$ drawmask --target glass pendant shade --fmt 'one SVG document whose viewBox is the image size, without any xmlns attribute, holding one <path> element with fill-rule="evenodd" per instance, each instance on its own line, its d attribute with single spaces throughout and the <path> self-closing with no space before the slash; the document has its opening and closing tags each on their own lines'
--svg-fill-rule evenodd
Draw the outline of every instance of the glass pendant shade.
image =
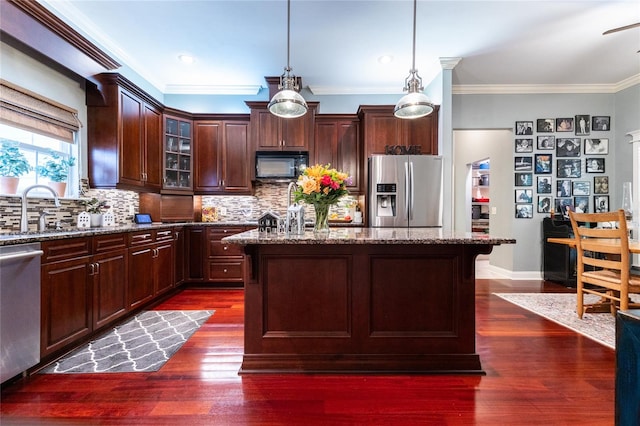
<svg viewBox="0 0 640 426">
<path fill-rule="evenodd" d="M 399 100 L 394 109 L 394 115 L 399 118 L 411 119 L 423 117 L 433 112 L 433 106 L 429 99 L 425 94 L 418 92 L 413 92 L 405 95 Z"/>
<path fill-rule="evenodd" d="M 307 113 L 308 107 L 303 97 L 297 92 L 293 90 L 285 88 L 275 94 L 269 103 L 268 108 L 271 113 L 277 116 L 285 118 L 294 118 L 302 116 Z"/>
</svg>

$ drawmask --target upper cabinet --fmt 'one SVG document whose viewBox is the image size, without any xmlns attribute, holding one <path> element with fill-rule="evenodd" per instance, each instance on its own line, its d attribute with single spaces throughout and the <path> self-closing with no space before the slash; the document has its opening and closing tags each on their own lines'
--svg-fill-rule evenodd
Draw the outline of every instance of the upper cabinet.
<svg viewBox="0 0 640 426">
<path fill-rule="evenodd" d="M 237 117 L 217 120 L 194 120 L 194 193 L 199 194 L 251 194 L 250 167 L 250 158 L 249 123 L 246 118 Z"/>
<path fill-rule="evenodd" d="M 164 155 L 163 192 L 191 192 L 193 188 L 192 181 L 192 121 L 173 116 L 165 115 L 164 120 Z"/>
<path fill-rule="evenodd" d="M 351 182 L 347 187 L 351 194 L 357 195 L 362 192 L 361 178 L 362 156 L 362 147 L 360 135 L 360 124 L 357 116 L 348 114 L 328 114 L 326 115 L 317 115 L 315 121 L 315 143 L 314 158 L 310 159 L 310 163 L 329 164 L 335 168 L 348 174 L 351 178 Z"/>
<path fill-rule="evenodd" d="M 87 87 L 88 123 L 88 173 L 90 186 L 94 188 L 118 188 L 157 192 L 161 189 L 162 139 L 162 122 L 161 105 L 141 91 L 128 80 L 117 74 L 103 74 L 95 77 L 100 81 L 100 91 L 95 87 Z"/>
<path fill-rule="evenodd" d="M 393 105 L 377 105 L 375 106 L 361 106 L 358 111 L 361 122 L 364 145 L 364 161 L 373 154 L 385 154 L 390 153 L 399 154 L 408 153 L 413 154 L 438 155 L 438 115 L 439 107 L 435 106 L 433 112 L 428 116 L 416 119 L 398 119 L 393 114 Z"/>
<path fill-rule="evenodd" d="M 308 102 L 309 111 L 303 116 L 298 118 L 281 118 L 271 114 L 267 108 L 268 102 L 245 102 L 251 110 L 251 138 L 253 147 L 255 151 L 275 150 L 280 151 L 312 151 L 314 144 L 314 116 L 319 102 Z"/>
</svg>

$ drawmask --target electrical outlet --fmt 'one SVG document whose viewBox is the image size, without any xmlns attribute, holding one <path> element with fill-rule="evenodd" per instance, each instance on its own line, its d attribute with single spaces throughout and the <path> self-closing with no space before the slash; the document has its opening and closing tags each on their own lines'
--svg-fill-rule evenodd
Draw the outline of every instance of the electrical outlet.
<svg viewBox="0 0 640 426">
<path fill-rule="evenodd" d="M 130 205 L 129 208 L 129 215 L 133 215 L 135 214 L 135 210 L 133 205 Z"/>
<path fill-rule="evenodd" d="M 227 213 L 227 208 L 225 207 L 219 207 L 219 209 L 218 209 L 221 215 L 226 215 Z"/>
<path fill-rule="evenodd" d="M 491 207 L 491 214 L 495 215 L 496 213 L 497 215 L 497 207 Z"/>
</svg>

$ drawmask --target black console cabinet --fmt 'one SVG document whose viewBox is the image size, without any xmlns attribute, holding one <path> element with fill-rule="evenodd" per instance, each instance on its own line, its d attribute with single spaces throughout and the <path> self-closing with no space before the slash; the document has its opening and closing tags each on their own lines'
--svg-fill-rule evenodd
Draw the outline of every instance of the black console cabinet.
<svg viewBox="0 0 640 426">
<path fill-rule="evenodd" d="M 547 217 L 543 219 L 542 225 L 543 243 L 543 276 L 544 280 L 562 283 L 562 284 L 571 288 L 576 286 L 576 254 L 575 249 L 562 244 L 552 243 L 548 243 L 547 239 L 552 237 L 557 238 L 574 238 L 570 220 L 556 220 Z"/>
</svg>

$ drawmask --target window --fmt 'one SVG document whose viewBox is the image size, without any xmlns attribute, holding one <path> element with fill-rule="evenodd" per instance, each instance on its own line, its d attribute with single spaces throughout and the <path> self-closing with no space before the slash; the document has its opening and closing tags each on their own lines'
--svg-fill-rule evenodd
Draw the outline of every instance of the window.
<svg viewBox="0 0 640 426">
<path fill-rule="evenodd" d="M 37 166 L 42 166 L 47 160 L 51 159 L 51 154 L 54 153 L 63 159 L 69 160 L 72 157 L 75 161 L 75 165 L 70 167 L 68 176 L 66 181 L 67 185 L 66 194 L 67 197 L 78 197 L 79 182 L 77 162 L 78 155 L 77 144 L 73 144 L 26 130 L 21 129 L 4 124 L 0 124 L 0 142 L 10 141 L 18 144 L 19 149 L 25 156 L 33 169 L 27 174 L 21 176 L 17 194 L 22 193 L 25 188 L 35 184 L 40 184 L 47 185 L 49 178 L 40 175 Z M 29 195 L 36 195 L 40 193 L 47 196 L 50 195 L 48 191 L 38 191 L 34 190 Z"/>
<path fill-rule="evenodd" d="M 25 156 L 33 169 L 26 175 L 21 176 L 18 190 L 19 194 L 28 186 L 36 184 L 46 185 L 50 179 L 42 175 L 38 167 L 55 157 L 68 161 L 73 160 L 73 167 L 63 167 L 64 172 L 68 170 L 66 194 L 61 195 L 76 197 L 78 193 L 78 186 L 79 175 L 77 167 L 78 149 L 77 137 L 80 123 L 77 118 L 77 111 L 66 106 L 15 85 L 5 80 L 0 79 L 0 140 L 17 143 L 19 149 Z M 34 189 L 33 194 L 38 194 Z"/>
</svg>

